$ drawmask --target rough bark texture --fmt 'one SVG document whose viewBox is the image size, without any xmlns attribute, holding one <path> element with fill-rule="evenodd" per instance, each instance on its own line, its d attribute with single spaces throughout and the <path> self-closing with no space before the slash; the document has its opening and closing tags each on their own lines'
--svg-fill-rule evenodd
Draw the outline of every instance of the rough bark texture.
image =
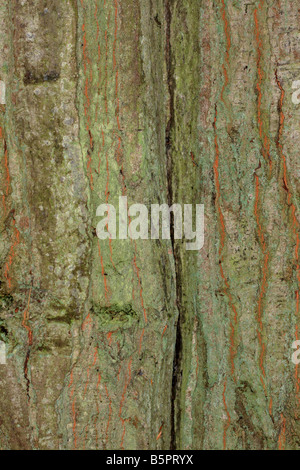
<svg viewBox="0 0 300 470">
<path fill-rule="evenodd" d="M 0 78 L 7 88 L 5 104 L 0 105 L 1 197 L 0 339 L 6 343 L 7 365 L 0 365 L 0 444 L 2 449 L 298 449 L 300 442 L 300 380 L 298 368 L 291 360 L 292 344 L 298 338 L 300 274 L 299 246 L 299 124 L 300 104 L 292 98 L 294 81 L 300 80 L 299 6 L 295 0 L 11 0 L 0 3 Z M 205 245 L 200 252 L 186 252 L 184 240 L 100 241 L 96 235 L 96 208 L 104 202 L 117 206 L 120 195 L 127 196 L 129 203 L 205 204 Z"/>
</svg>

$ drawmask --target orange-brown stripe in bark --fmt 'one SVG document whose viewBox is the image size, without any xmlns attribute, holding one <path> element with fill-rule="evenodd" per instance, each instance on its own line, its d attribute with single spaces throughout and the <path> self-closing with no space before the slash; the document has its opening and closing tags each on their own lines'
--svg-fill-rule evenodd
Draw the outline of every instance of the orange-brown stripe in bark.
<svg viewBox="0 0 300 470">
<path fill-rule="evenodd" d="M 258 95 L 257 116 L 258 123 L 259 129 L 259 133 L 262 144 L 262 154 L 264 158 L 269 163 L 270 173 L 272 170 L 272 162 L 270 154 L 270 142 L 268 137 L 263 128 L 262 113 L 262 84 L 264 76 L 264 73 L 262 69 L 261 64 L 263 53 L 263 43 L 261 39 L 260 27 L 259 22 L 258 14 L 258 10 L 262 10 L 263 2 L 264 1 L 260 1 L 259 8 L 255 8 L 254 13 L 255 31 L 255 35 L 257 51 L 257 61 L 256 59 L 257 67 L 258 80 L 256 86 Z"/>
</svg>

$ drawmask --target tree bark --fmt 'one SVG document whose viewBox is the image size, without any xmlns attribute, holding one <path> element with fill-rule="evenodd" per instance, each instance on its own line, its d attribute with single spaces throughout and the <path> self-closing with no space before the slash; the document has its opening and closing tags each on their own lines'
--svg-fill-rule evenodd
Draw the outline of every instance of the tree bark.
<svg viewBox="0 0 300 470">
<path fill-rule="evenodd" d="M 299 20 L 297 2 L 289 0 L 95 0 L 11 0 L 0 4 L 1 47 L 0 52 L 1 103 L 0 108 L 0 189 L 1 219 L 0 340 L 6 344 L 7 362 L 0 366 L 0 445 L 2 449 L 298 449 L 300 442 L 300 380 L 298 366 L 292 362 L 292 343 L 298 339 L 300 271 L 299 265 L 299 102 L 295 82 L 300 79 Z M 96 208 L 101 204 L 119 205 L 119 196 L 128 197 L 128 204 L 205 204 L 205 243 L 201 251 L 186 251 L 186 240 L 164 240 L 98 240 Z"/>
</svg>

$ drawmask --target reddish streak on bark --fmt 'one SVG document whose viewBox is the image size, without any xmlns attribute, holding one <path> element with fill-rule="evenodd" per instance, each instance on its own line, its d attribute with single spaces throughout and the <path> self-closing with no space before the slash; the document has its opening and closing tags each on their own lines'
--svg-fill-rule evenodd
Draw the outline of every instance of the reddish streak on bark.
<svg viewBox="0 0 300 470">
<path fill-rule="evenodd" d="M 162 339 L 168 327 L 168 325 L 165 325 L 164 329 L 162 333 Z"/>
<path fill-rule="evenodd" d="M 285 443 L 286 439 L 285 435 L 286 431 L 286 418 L 281 413 L 281 429 L 278 441 L 278 446 L 279 450 L 284 450 L 285 448 Z"/>
<path fill-rule="evenodd" d="M 161 438 L 162 434 L 162 431 L 164 424 L 162 424 L 159 430 L 159 432 L 157 436 L 156 441 L 157 441 Z"/>
<path fill-rule="evenodd" d="M 257 111 L 259 130 L 259 134 L 262 141 L 262 154 L 265 160 L 269 161 L 270 173 L 272 169 L 272 161 L 270 155 L 270 142 L 268 137 L 263 130 L 262 113 L 262 83 L 264 76 L 263 71 L 261 67 L 261 61 L 263 52 L 262 50 L 263 46 L 262 41 L 260 35 L 260 29 L 258 17 L 258 10 L 257 7 L 254 11 L 255 31 L 255 35 L 257 47 L 257 67 L 258 79 L 256 87 L 258 94 L 258 107 Z M 260 1 L 259 8 L 261 11 L 262 7 L 262 1 Z"/>
<path fill-rule="evenodd" d="M 195 157 L 193 152 L 191 150 L 190 154 L 192 162 L 194 166 L 198 166 L 197 165 L 195 161 Z"/>
<path fill-rule="evenodd" d="M 255 173 L 255 206 L 254 211 L 257 225 L 258 229 L 258 234 L 262 250 L 264 256 L 263 273 L 263 277 L 260 292 L 258 304 L 258 313 L 257 320 L 258 318 L 259 329 L 257 333 L 261 350 L 260 359 L 260 367 L 262 374 L 261 381 L 266 394 L 266 389 L 264 381 L 265 376 L 266 376 L 263 363 L 264 363 L 265 349 L 266 349 L 265 344 L 263 340 L 263 328 L 262 317 L 263 313 L 262 306 L 264 295 L 266 291 L 267 283 L 268 263 L 269 257 L 269 253 L 267 250 L 265 239 L 260 221 L 259 210 L 259 202 L 260 194 L 259 196 L 260 187 L 259 178 Z"/>
<path fill-rule="evenodd" d="M 297 323 L 299 316 L 299 302 L 300 280 L 299 250 L 299 223 L 296 217 L 296 207 L 292 202 L 293 196 L 288 181 L 286 158 L 283 151 L 283 147 L 281 143 L 281 139 L 283 134 L 285 120 L 285 116 L 283 112 L 283 108 L 285 92 L 280 81 L 276 69 L 275 73 L 275 77 L 277 85 L 280 91 L 280 96 L 278 108 L 279 108 L 279 125 L 277 141 L 276 142 L 277 148 L 283 164 L 283 186 L 287 194 L 287 203 L 292 212 L 292 224 L 293 232 L 296 238 L 295 254 L 297 275 L 298 287 L 296 294 L 296 310 L 295 314 Z M 300 381 L 298 371 L 298 365 L 296 365 L 295 370 L 296 393 L 297 407 L 300 403 L 299 393 L 300 387 Z M 295 333 L 295 337 L 298 341 L 298 327 L 296 322 Z"/>
<path fill-rule="evenodd" d="M 286 158 L 283 152 L 283 147 L 281 143 L 281 138 L 283 133 L 285 118 L 285 116 L 283 112 L 283 105 L 285 93 L 277 74 L 277 71 L 275 71 L 275 75 L 277 84 L 280 90 L 281 94 L 279 102 L 279 116 L 280 120 L 279 127 L 277 142 L 277 147 L 279 151 L 280 157 L 282 158 L 283 164 L 283 177 L 284 187 L 288 194 L 288 204 L 290 204 L 292 195 L 291 194 L 287 180 L 287 171 Z"/>
<path fill-rule="evenodd" d="M 97 31 L 96 40 L 98 41 L 100 31 L 99 22 L 97 16 L 98 11 L 97 0 L 95 0 L 95 7 L 94 16 L 96 21 L 97 27 Z"/>
<path fill-rule="evenodd" d="M 269 409 L 269 413 L 271 417 L 273 417 L 272 406 L 273 408 L 273 403 L 272 398 L 270 398 Z"/>
<path fill-rule="evenodd" d="M 81 327 L 83 332 L 84 331 L 85 331 L 87 324 L 89 327 L 89 332 L 91 331 L 92 321 L 90 314 L 90 312 L 84 320 Z"/>
<path fill-rule="evenodd" d="M 228 20 L 227 19 L 224 0 L 222 0 L 222 15 L 225 27 L 225 32 L 227 44 L 226 55 L 226 60 L 229 65 L 229 54 L 231 46 L 231 40 L 230 36 Z"/>
<path fill-rule="evenodd" d="M 107 339 L 109 343 L 109 346 L 111 346 L 112 340 L 112 332 L 109 332 L 107 335 Z"/>
</svg>

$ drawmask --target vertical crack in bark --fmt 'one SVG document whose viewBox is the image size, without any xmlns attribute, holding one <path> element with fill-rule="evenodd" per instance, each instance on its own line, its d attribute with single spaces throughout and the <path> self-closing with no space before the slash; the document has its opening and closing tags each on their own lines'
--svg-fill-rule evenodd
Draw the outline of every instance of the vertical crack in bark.
<svg viewBox="0 0 300 470">
<path fill-rule="evenodd" d="M 169 98 L 169 117 L 166 128 L 166 136 L 165 141 L 166 145 L 167 167 L 168 196 L 169 207 L 172 204 L 173 197 L 172 176 L 173 165 L 172 156 L 172 133 L 174 126 L 174 98 L 175 86 L 174 82 L 172 60 L 171 37 L 171 4 L 172 0 L 166 0 L 165 9 L 166 33 L 166 58 L 167 78 Z M 171 238 L 174 252 L 174 219 L 171 213 Z"/>
<path fill-rule="evenodd" d="M 180 279 L 181 277 L 181 271 L 180 254 L 174 238 L 174 215 L 171 211 L 170 217 L 171 237 L 175 267 L 176 297 L 176 303 L 178 311 L 178 315 L 176 333 L 176 340 L 174 352 L 171 399 L 171 437 L 170 448 L 175 451 L 177 443 L 176 433 L 179 426 L 180 414 L 176 409 L 176 401 L 177 391 L 180 387 L 181 375 L 181 355 L 182 346 L 181 323 L 181 302 L 182 292 Z M 175 117 L 175 92 L 174 65 L 172 61 L 171 30 L 172 14 L 171 8 L 173 0 L 166 0 L 165 7 L 166 39 L 166 58 L 167 78 L 169 98 L 169 117 L 166 128 L 166 136 L 165 143 L 166 147 L 167 165 L 168 199 L 169 207 L 174 203 L 173 179 L 173 175 L 172 140 L 174 139 Z"/>
<path fill-rule="evenodd" d="M 173 367 L 172 385 L 171 400 L 171 443 L 170 450 L 177 450 L 177 430 L 180 429 L 180 420 L 181 416 L 180 409 L 176 409 L 177 393 L 180 388 L 181 382 L 182 373 L 181 369 L 182 355 L 182 335 L 181 330 L 182 318 L 181 299 L 182 291 L 180 281 L 181 264 L 180 264 L 176 255 L 174 254 L 175 261 L 176 283 L 176 300 L 178 312 L 177 326 L 176 331 L 176 340 L 174 352 Z"/>
</svg>

